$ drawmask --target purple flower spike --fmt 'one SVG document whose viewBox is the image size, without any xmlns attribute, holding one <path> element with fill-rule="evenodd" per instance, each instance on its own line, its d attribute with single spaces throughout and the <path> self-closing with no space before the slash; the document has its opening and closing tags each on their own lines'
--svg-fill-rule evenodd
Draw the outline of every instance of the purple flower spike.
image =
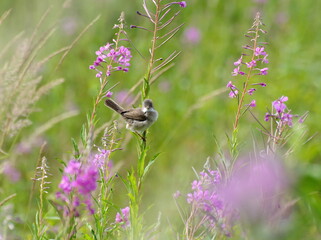
<svg viewBox="0 0 321 240">
<path fill-rule="evenodd" d="M 239 90 L 240 94 L 240 100 L 241 100 L 238 104 L 238 113 L 240 112 L 239 109 L 243 107 L 244 103 L 244 94 L 252 95 L 256 91 L 254 88 L 250 88 L 251 85 L 257 85 L 266 86 L 266 83 L 253 83 L 252 80 L 256 75 L 268 75 L 268 68 L 261 66 L 265 63 L 268 63 L 267 54 L 265 47 L 266 42 L 260 41 L 261 33 L 266 33 L 262 28 L 263 24 L 260 17 L 260 13 L 257 13 L 252 26 L 247 32 L 244 36 L 250 39 L 249 43 L 243 46 L 244 51 L 241 55 L 239 59 L 233 63 L 234 67 L 232 72 L 232 76 L 245 75 L 247 79 L 241 83 L 236 84 L 235 88 Z M 230 92 L 228 97 L 233 98 L 236 94 Z M 238 123 L 239 114 L 238 116 L 237 114 L 235 123 Z"/>
<path fill-rule="evenodd" d="M 65 215 L 68 215 L 72 212 L 76 218 L 81 215 L 79 209 L 81 207 L 81 203 L 85 203 L 89 212 L 93 215 L 94 210 L 91 206 L 91 196 L 92 192 L 96 190 L 97 186 L 97 182 L 99 173 L 97 166 L 90 161 L 86 164 L 82 164 L 82 163 L 72 159 L 64 169 L 64 174 L 60 183 L 58 187 L 62 190 L 56 193 L 56 197 L 64 202 L 66 205 L 64 208 Z M 71 208 L 74 211 L 70 211 Z"/>
<path fill-rule="evenodd" d="M 102 71 L 96 69 L 96 67 L 106 68 L 106 77 L 110 76 L 112 68 L 114 72 L 115 71 L 122 71 L 127 72 L 130 65 L 130 61 L 132 57 L 131 53 L 129 49 L 123 46 L 121 46 L 117 49 L 113 48 L 112 44 L 107 43 L 105 46 L 100 47 L 98 51 L 96 51 L 97 58 L 96 59 L 93 64 L 89 68 L 97 71 L 96 77 L 101 79 L 102 75 Z M 102 63 L 106 63 L 107 66 L 102 66 Z M 114 65 L 118 65 L 119 66 L 114 66 Z M 122 68 L 125 67 L 127 68 Z"/>
</svg>

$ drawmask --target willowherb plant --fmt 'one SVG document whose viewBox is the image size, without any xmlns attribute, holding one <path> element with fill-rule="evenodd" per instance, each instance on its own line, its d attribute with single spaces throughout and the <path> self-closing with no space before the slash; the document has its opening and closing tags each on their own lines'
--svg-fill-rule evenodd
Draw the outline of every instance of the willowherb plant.
<svg viewBox="0 0 321 240">
<path fill-rule="evenodd" d="M 218 232 L 220 232 L 226 236 L 230 236 L 228 221 L 231 216 L 231 212 L 223 198 L 221 192 L 224 186 L 224 182 L 220 173 L 219 170 L 212 170 L 207 166 L 198 174 L 198 178 L 191 183 L 192 192 L 187 194 L 186 200 L 191 206 L 191 210 L 185 225 L 185 237 L 188 239 L 193 239 L 199 232 L 204 232 L 204 234 L 209 236 Z"/>
<path fill-rule="evenodd" d="M 88 162 L 87 164 L 83 164 L 80 162 L 75 160 L 71 160 L 65 168 L 63 177 L 59 185 L 61 191 L 56 194 L 57 198 L 68 204 L 64 204 L 64 215 L 67 217 L 80 217 L 80 211 L 78 210 L 81 204 L 84 203 L 88 211 L 92 214 L 95 212 L 92 206 L 91 195 L 97 188 L 97 182 L 99 174 L 98 167 L 94 162 Z"/>
<path fill-rule="evenodd" d="M 254 76 L 263 76 L 268 74 L 268 68 L 264 65 L 268 63 L 268 55 L 264 46 L 268 43 L 259 41 L 261 33 L 265 34 L 267 32 L 261 28 L 263 24 L 260 18 L 260 14 L 257 13 L 252 26 L 248 31 L 246 35 L 250 40 L 250 44 L 242 47 L 248 52 L 242 54 L 241 56 L 234 64 L 235 67 L 232 73 L 233 76 L 241 76 L 246 79 L 239 83 L 237 83 L 237 80 L 233 82 L 231 81 L 228 82 L 227 86 L 230 90 L 229 97 L 233 98 L 237 98 L 238 104 L 237 111 L 233 127 L 235 131 L 238 126 L 239 120 L 243 113 L 250 107 L 256 107 L 256 102 L 254 98 L 250 103 L 245 96 L 253 96 L 258 87 L 265 87 L 267 83 L 263 82 L 258 82 Z M 244 110 L 244 106 L 247 108 Z"/>
<path fill-rule="evenodd" d="M 298 123 L 303 123 L 303 122 L 307 116 L 307 113 L 300 117 L 300 116 L 296 114 L 292 114 L 291 110 L 285 104 L 288 100 L 288 96 L 283 96 L 278 99 L 272 102 L 272 107 L 271 112 L 267 112 L 265 115 L 264 120 L 268 122 L 269 120 L 271 123 L 270 130 L 265 128 L 261 131 L 269 137 L 268 142 L 272 144 L 269 146 L 272 151 L 275 152 L 278 146 L 283 146 L 287 141 L 291 134 L 290 130 L 293 126 L 293 120 L 298 117 Z"/>
</svg>

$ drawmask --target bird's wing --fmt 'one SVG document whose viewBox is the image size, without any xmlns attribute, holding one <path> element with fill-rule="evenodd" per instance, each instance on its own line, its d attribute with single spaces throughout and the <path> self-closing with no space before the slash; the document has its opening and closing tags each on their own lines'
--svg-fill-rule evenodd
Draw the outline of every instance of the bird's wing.
<svg viewBox="0 0 321 240">
<path fill-rule="evenodd" d="M 123 111 L 121 114 L 123 117 L 129 120 L 143 121 L 147 120 L 147 118 L 144 113 L 141 109 L 128 109 L 130 110 Z"/>
</svg>

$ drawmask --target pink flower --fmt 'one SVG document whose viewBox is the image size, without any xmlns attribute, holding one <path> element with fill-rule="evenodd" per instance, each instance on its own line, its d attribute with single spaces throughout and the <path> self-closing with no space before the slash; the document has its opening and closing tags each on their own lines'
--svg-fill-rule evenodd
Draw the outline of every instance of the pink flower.
<svg viewBox="0 0 321 240">
<path fill-rule="evenodd" d="M 242 61 L 242 55 L 235 63 L 234 61 L 234 66 L 238 66 L 241 65 Z"/>
<path fill-rule="evenodd" d="M 266 83 L 256 83 L 251 85 L 259 85 L 263 87 L 266 87 Z"/>
<path fill-rule="evenodd" d="M 235 85 L 234 86 L 230 80 L 226 86 L 228 88 L 235 89 L 236 88 Z"/>
<path fill-rule="evenodd" d="M 262 68 L 264 69 L 260 69 L 260 75 L 267 75 L 268 68 Z"/>
<path fill-rule="evenodd" d="M 63 191 L 57 193 L 56 196 L 57 198 L 62 200 L 67 206 L 65 206 L 64 211 L 66 215 L 71 214 L 70 210 L 72 207 L 74 216 L 80 216 L 79 210 L 77 208 L 81 206 L 81 203 L 84 203 L 87 207 L 88 211 L 93 215 L 94 211 L 91 206 L 91 196 L 92 192 L 96 190 L 99 173 L 97 166 L 90 161 L 86 164 L 82 164 L 75 160 L 71 160 L 66 167 L 60 183 L 59 188 Z"/>
<path fill-rule="evenodd" d="M 285 106 L 284 102 L 288 101 L 288 97 L 282 96 L 281 98 L 273 102 L 272 105 L 277 112 L 279 113 L 284 112 L 285 108 L 286 110 L 286 104 Z"/>
<path fill-rule="evenodd" d="M 253 99 L 249 105 L 249 107 L 253 107 L 251 108 L 256 107 L 256 101 L 254 100 Z"/>
<path fill-rule="evenodd" d="M 97 69 L 99 67 L 105 67 L 101 64 L 103 63 L 108 64 L 111 60 L 112 62 L 110 65 L 106 66 L 106 76 L 110 76 L 111 70 L 116 71 L 122 71 L 127 72 L 128 70 L 127 66 L 130 66 L 130 61 L 132 57 L 131 53 L 129 49 L 123 46 L 121 46 L 117 49 L 113 49 L 112 44 L 107 43 L 105 46 L 100 47 L 98 51 L 95 52 L 97 56 L 97 57 L 93 64 L 88 67 L 93 70 L 97 71 L 96 77 L 101 79 L 103 72 Z M 119 66 L 112 67 L 112 64 L 117 65 Z M 125 66 L 126 68 L 122 67 Z"/>
<path fill-rule="evenodd" d="M 105 96 L 105 97 L 110 98 L 113 94 L 113 92 L 108 91 Z"/>
<path fill-rule="evenodd" d="M 126 228 L 130 226 L 130 218 L 129 220 L 130 214 L 130 208 L 128 207 L 124 207 L 126 208 L 121 209 L 121 213 L 118 212 L 116 215 L 115 219 L 115 223 L 123 224 L 121 225 L 123 226 L 121 227 Z"/>
<path fill-rule="evenodd" d="M 268 54 L 264 51 L 264 47 L 257 47 L 254 52 L 255 57 L 256 56 L 263 55 L 264 56 Z"/>
<path fill-rule="evenodd" d="M 243 75 L 245 75 L 245 73 L 241 71 L 240 70 L 240 66 L 239 66 L 235 68 L 232 73 L 232 76 L 237 76 L 238 74 Z"/>
<path fill-rule="evenodd" d="M 185 1 L 182 1 L 180 2 L 177 3 L 181 6 L 179 7 L 185 8 L 187 5 Z"/>
<path fill-rule="evenodd" d="M 253 60 L 247 63 L 246 64 L 248 68 L 250 68 L 256 66 L 256 62 L 257 61 Z"/>
<path fill-rule="evenodd" d="M 250 88 L 248 91 L 249 96 L 250 95 L 253 95 L 254 91 L 256 91 L 256 89 L 254 88 Z"/>
<path fill-rule="evenodd" d="M 232 90 L 231 92 L 230 90 L 229 97 L 231 98 L 235 98 L 238 94 L 238 90 Z"/>
</svg>

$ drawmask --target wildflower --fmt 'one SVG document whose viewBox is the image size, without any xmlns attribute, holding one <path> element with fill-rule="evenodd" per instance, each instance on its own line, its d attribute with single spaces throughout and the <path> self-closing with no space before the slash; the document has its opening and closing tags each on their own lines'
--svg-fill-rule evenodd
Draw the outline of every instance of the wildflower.
<svg viewBox="0 0 321 240">
<path fill-rule="evenodd" d="M 256 107 L 256 101 L 254 100 L 252 100 L 248 106 L 254 108 L 252 107 Z"/>
<path fill-rule="evenodd" d="M 185 8 L 187 5 L 185 1 L 180 1 L 182 2 L 178 2 L 176 3 L 180 5 L 180 7 Z"/>
<path fill-rule="evenodd" d="M 105 97 L 110 98 L 113 94 L 113 92 L 108 91 L 105 96 Z"/>
<path fill-rule="evenodd" d="M 231 98 L 235 98 L 238 94 L 238 90 L 232 90 L 231 92 L 230 90 L 229 97 Z"/>
<path fill-rule="evenodd" d="M 235 68 L 234 69 L 232 73 L 232 76 L 237 76 L 238 74 L 243 75 L 245 75 L 245 73 L 241 71 L 240 70 L 240 66 L 239 66 Z"/>
<path fill-rule="evenodd" d="M 64 170 L 64 174 L 61 181 L 59 185 L 61 192 L 57 192 L 56 197 L 60 199 L 70 206 L 66 206 L 65 210 L 65 214 L 70 214 L 70 208 L 72 208 L 75 216 L 79 216 L 79 208 L 82 202 L 84 203 L 90 213 L 93 214 L 94 212 L 91 201 L 91 193 L 96 190 L 97 186 L 98 174 L 99 174 L 98 169 L 96 165 L 89 161 L 88 164 L 82 164 L 75 160 L 71 160 L 65 168 Z"/>
<path fill-rule="evenodd" d="M 226 86 L 227 88 L 236 89 L 235 84 L 234 86 L 230 80 Z"/>
<path fill-rule="evenodd" d="M 222 226 L 225 222 L 226 217 L 232 217 L 231 212 L 228 208 L 224 201 L 222 197 L 221 191 L 223 184 L 220 172 L 216 170 L 212 170 L 208 168 L 198 173 L 198 179 L 193 181 L 191 185 L 192 192 L 188 193 L 186 196 L 186 200 L 188 204 L 192 205 L 192 209 L 195 209 L 195 212 L 193 213 L 193 217 L 199 217 L 203 222 L 207 226 L 208 226 L 215 231 L 223 229 Z M 228 232 L 226 229 L 223 231 L 227 236 Z"/>
<path fill-rule="evenodd" d="M 268 68 L 263 68 L 261 69 L 260 70 L 260 75 L 267 75 Z"/>
<path fill-rule="evenodd" d="M 130 226 L 130 218 L 129 220 L 130 214 L 130 209 L 128 206 L 126 207 L 122 209 L 121 208 L 121 213 L 118 212 L 116 215 L 115 219 L 115 223 L 121 224 L 122 226 L 122 228 L 126 228 Z"/>
<path fill-rule="evenodd" d="M 130 65 L 130 61 L 132 57 L 131 53 L 129 49 L 123 46 L 118 47 L 120 48 L 115 49 L 113 48 L 113 44 L 108 43 L 104 46 L 100 47 L 98 51 L 95 52 L 97 56 L 96 59 L 93 64 L 89 66 L 89 69 L 96 70 L 97 72 L 96 76 L 97 78 L 101 78 L 103 76 L 103 72 L 97 68 L 103 68 L 102 64 L 104 63 L 107 65 L 106 70 L 106 76 L 110 76 L 111 72 L 114 71 L 121 71 L 128 72 L 128 68 Z M 112 65 L 119 65 L 114 67 Z"/>
<path fill-rule="evenodd" d="M 247 32 L 246 37 L 250 38 L 250 43 L 242 47 L 246 53 L 242 53 L 240 58 L 233 63 L 235 67 L 232 72 L 232 76 L 245 75 L 247 76 L 245 81 L 234 87 L 240 91 L 240 96 L 238 104 L 238 109 L 234 124 L 234 128 L 236 128 L 239 122 L 240 115 L 242 111 L 239 110 L 244 106 L 245 94 L 252 95 L 257 89 L 249 87 L 252 85 L 259 85 L 265 88 L 266 84 L 264 83 L 251 83 L 252 79 L 250 79 L 256 75 L 268 75 L 268 68 L 259 66 L 264 63 L 268 63 L 267 57 L 268 55 L 264 46 L 258 44 L 266 44 L 266 43 L 259 41 L 260 35 L 265 32 L 261 27 L 263 24 L 261 21 L 259 12 L 257 13 L 252 26 Z M 229 97 L 233 98 L 237 95 L 233 91 L 229 93 Z M 252 103 L 246 105 L 252 107 L 256 104 Z"/>
<path fill-rule="evenodd" d="M 255 57 L 256 56 L 263 55 L 264 56 L 268 54 L 264 51 L 264 47 L 256 47 L 255 51 L 254 52 Z"/>
<path fill-rule="evenodd" d="M 252 67 L 256 66 L 256 62 L 257 61 L 253 60 L 247 63 L 246 64 L 248 68 L 252 68 Z"/>
<path fill-rule="evenodd" d="M 92 159 L 91 160 L 93 164 L 99 168 L 103 168 L 105 166 L 105 162 L 106 163 L 111 152 L 110 150 L 100 149 L 98 147 L 98 152 L 100 153 L 96 153 Z"/>
<path fill-rule="evenodd" d="M 274 118 L 276 121 L 279 128 L 280 128 L 285 125 L 288 125 L 290 128 L 293 124 L 293 118 L 298 117 L 298 115 L 294 115 L 289 113 L 292 111 L 288 110 L 286 111 L 287 107 L 285 103 L 286 102 L 288 101 L 288 97 L 284 96 L 283 96 L 278 99 L 272 102 L 272 105 L 274 109 L 276 112 L 276 114 L 266 113 L 265 116 L 264 120 L 269 122 L 270 118 Z M 302 123 L 303 122 L 301 118 L 297 121 L 300 123 Z"/>
<path fill-rule="evenodd" d="M 243 59 L 242 55 L 235 63 L 234 61 L 234 65 L 237 66 L 241 65 L 242 61 L 242 57 Z"/>
<path fill-rule="evenodd" d="M 257 91 L 256 90 L 255 88 L 251 88 L 248 90 L 248 94 L 251 95 L 255 92 L 253 91 Z"/>
<path fill-rule="evenodd" d="M 74 174 L 78 174 L 79 172 L 80 166 L 81 168 L 81 164 L 80 162 L 75 160 L 71 160 L 68 164 L 64 170 L 64 173 L 67 174 L 73 175 Z"/>
<path fill-rule="evenodd" d="M 266 87 L 266 83 L 256 83 L 251 85 L 259 85 L 263 87 Z"/>
<path fill-rule="evenodd" d="M 281 98 L 273 102 L 272 104 L 275 110 L 279 113 L 285 112 L 284 111 L 286 108 L 286 104 L 285 106 L 284 102 L 288 101 L 288 97 L 284 96 L 281 97 Z"/>
</svg>

